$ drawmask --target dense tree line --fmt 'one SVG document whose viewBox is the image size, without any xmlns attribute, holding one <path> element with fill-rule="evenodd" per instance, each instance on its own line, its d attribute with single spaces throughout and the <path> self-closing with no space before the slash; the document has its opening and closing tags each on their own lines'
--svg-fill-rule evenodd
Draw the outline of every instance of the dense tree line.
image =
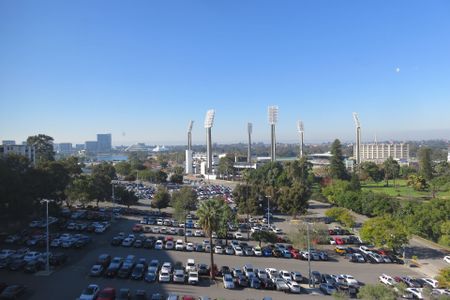
<svg viewBox="0 0 450 300">
<path fill-rule="evenodd" d="M 330 180 L 323 180 L 324 184 L 321 190 L 322 195 L 331 203 L 374 218 L 363 227 L 362 233 L 373 242 L 379 245 L 384 244 L 390 246 L 402 244 L 409 234 L 413 233 L 447 246 L 450 246 L 450 200 L 434 198 L 439 191 L 448 191 L 450 187 L 450 169 L 447 162 L 434 163 L 431 158 L 432 157 L 430 149 L 423 146 L 418 152 L 419 162 L 419 168 L 400 167 L 396 161 L 391 158 L 386 160 L 381 166 L 371 162 L 363 162 L 359 167 L 357 177 L 355 173 L 348 181 L 348 176 L 343 173 L 341 164 L 342 156 L 339 149 L 334 149 L 328 175 Z M 431 201 L 419 201 L 400 199 L 384 194 L 361 189 L 359 180 L 379 182 L 385 180 L 385 186 L 389 186 L 389 180 L 393 180 L 395 185 L 395 179 L 401 177 L 407 179 L 407 184 L 417 191 L 431 191 Z M 336 142 L 332 145 L 337 148 L 342 147 Z M 382 224 L 390 224 L 384 231 Z M 388 236 L 397 238 L 392 241 Z"/>
<path fill-rule="evenodd" d="M 239 184 L 233 192 L 236 204 L 240 213 L 250 215 L 260 214 L 268 201 L 271 208 L 277 209 L 282 212 L 295 216 L 304 213 L 307 207 L 307 202 L 311 196 L 312 192 L 312 186 L 314 182 L 314 177 L 311 170 L 312 166 L 304 157 L 302 159 L 282 164 L 278 162 L 268 163 L 258 169 L 245 172 L 244 177 L 245 184 Z"/>
</svg>

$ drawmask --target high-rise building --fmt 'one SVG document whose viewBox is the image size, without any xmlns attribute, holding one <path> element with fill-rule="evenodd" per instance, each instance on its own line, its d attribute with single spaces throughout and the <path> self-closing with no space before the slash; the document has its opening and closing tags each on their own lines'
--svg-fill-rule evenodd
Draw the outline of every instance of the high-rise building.
<svg viewBox="0 0 450 300">
<path fill-rule="evenodd" d="M 3 140 L 2 143 L 2 145 L 14 145 L 17 143 L 13 140 Z"/>
<path fill-rule="evenodd" d="M 24 145 L 3 145 L 1 146 L 0 147 L 0 157 L 5 156 L 12 154 L 14 154 L 21 155 L 27 157 L 34 165 L 35 161 L 35 148 L 34 146 Z"/>
<path fill-rule="evenodd" d="M 75 150 L 78 151 L 84 150 L 85 148 L 85 144 L 76 144 L 75 146 Z"/>
<path fill-rule="evenodd" d="M 85 144 L 85 148 L 86 152 L 91 153 L 97 153 L 98 146 L 98 142 L 96 141 L 86 141 Z"/>
<path fill-rule="evenodd" d="M 380 163 L 384 162 L 387 158 L 391 157 L 396 160 L 400 160 L 409 161 L 409 144 L 399 143 L 372 143 L 368 144 L 361 144 L 360 147 L 361 162 L 366 161 L 372 161 L 376 163 Z"/>
<path fill-rule="evenodd" d="M 112 138 L 111 134 L 97 134 L 97 152 L 102 153 L 107 153 L 111 152 L 112 148 Z"/>
<path fill-rule="evenodd" d="M 72 143 L 59 143 L 58 147 L 57 152 L 62 155 L 69 155 L 73 153 Z"/>
</svg>

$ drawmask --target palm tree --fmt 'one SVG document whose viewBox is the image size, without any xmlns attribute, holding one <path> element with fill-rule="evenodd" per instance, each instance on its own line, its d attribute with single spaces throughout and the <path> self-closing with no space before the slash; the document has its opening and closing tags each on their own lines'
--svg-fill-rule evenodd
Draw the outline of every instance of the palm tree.
<svg viewBox="0 0 450 300">
<path fill-rule="evenodd" d="M 218 231 L 220 222 L 220 218 L 222 211 L 222 206 L 218 200 L 210 199 L 201 203 L 196 213 L 197 217 L 200 218 L 198 222 L 208 236 L 209 236 L 211 249 L 210 250 L 211 265 L 210 272 L 211 280 L 215 279 L 214 270 L 215 272 L 214 263 L 214 259 L 213 254 L 214 252 L 212 248 L 213 243 L 212 242 L 212 234 L 214 231 Z"/>
</svg>

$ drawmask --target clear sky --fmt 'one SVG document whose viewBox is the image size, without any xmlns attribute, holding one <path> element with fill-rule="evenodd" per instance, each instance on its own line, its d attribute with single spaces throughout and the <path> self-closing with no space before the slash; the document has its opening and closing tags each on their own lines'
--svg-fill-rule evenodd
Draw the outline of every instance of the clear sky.
<svg viewBox="0 0 450 300">
<path fill-rule="evenodd" d="M 179 144 L 184 142 L 189 119 L 195 120 L 193 132 L 194 143 L 205 143 L 203 124 L 206 110 L 213 108 L 217 111 L 213 132 L 213 142 L 225 143 L 246 141 L 246 122 L 253 122 L 254 130 L 253 140 L 267 142 L 270 132 L 267 117 L 267 105 L 278 105 L 280 110 L 277 128 L 278 142 L 293 142 L 297 140 L 296 122 L 299 118 L 305 122 L 305 142 L 319 142 L 339 138 L 344 141 L 352 140 L 354 130 L 352 111 L 359 113 L 364 141 L 389 139 L 450 138 L 450 1 L 359 1 L 299 1 L 269 1 L 257 0 L 213 1 L 163 0 L 122 1 L 108 0 L 44 1 L 0 0 L 0 139 L 24 140 L 29 135 L 43 133 L 53 136 L 56 142 L 82 142 L 96 139 L 96 133 L 113 133 L 113 144 L 128 144 L 138 141 L 154 144 Z"/>
</svg>

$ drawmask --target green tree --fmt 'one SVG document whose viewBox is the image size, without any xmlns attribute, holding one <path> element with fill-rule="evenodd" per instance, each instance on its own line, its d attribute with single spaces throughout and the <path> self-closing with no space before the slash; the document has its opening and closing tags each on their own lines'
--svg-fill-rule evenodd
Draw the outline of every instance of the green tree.
<svg viewBox="0 0 450 300">
<path fill-rule="evenodd" d="M 178 174 L 174 173 L 170 176 L 170 181 L 171 183 L 182 184 L 183 182 L 183 175 Z"/>
<path fill-rule="evenodd" d="M 412 187 L 414 190 L 419 191 L 426 191 L 429 187 L 429 186 L 425 178 L 421 176 L 414 175 L 410 175 L 407 182 L 407 185 Z"/>
<path fill-rule="evenodd" d="M 309 228 L 310 242 L 313 245 L 324 244 L 328 243 L 329 239 L 328 227 L 324 224 L 318 223 L 309 224 Z M 308 244 L 308 238 L 307 240 L 308 232 L 308 224 L 304 223 L 300 223 L 294 230 L 288 233 L 289 239 L 296 248 L 302 249 L 306 248 Z"/>
<path fill-rule="evenodd" d="M 224 157 L 220 158 L 218 167 L 218 171 L 221 175 L 223 178 L 225 174 L 228 181 L 230 179 L 230 175 L 233 176 L 234 176 L 235 171 L 234 166 L 234 161 L 232 156 L 227 155 Z"/>
<path fill-rule="evenodd" d="M 276 243 L 277 241 L 278 236 L 273 232 L 265 231 L 257 231 L 253 233 L 252 234 L 252 239 L 258 241 L 260 248 L 262 243 L 262 242 L 267 243 Z"/>
<path fill-rule="evenodd" d="M 447 267 L 440 270 L 439 271 L 438 275 L 436 278 L 439 282 L 440 287 L 445 288 L 450 288 L 450 267 Z"/>
<path fill-rule="evenodd" d="M 424 147 L 419 150 L 418 154 L 419 168 L 419 175 L 423 177 L 424 179 L 429 180 L 432 178 L 433 174 L 432 162 L 431 157 L 431 149 L 427 147 Z"/>
<path fill-rule="evenodd" d="M 132 168 L 130 163 L 125 161 L 123 161 L 118 163 L 114 166 L 117 173 L 122 175 L 124 176 L 128 176 L 131 174 Z"/>
<path fill-rule="evenodd" d="M 237 225 L 237 216 L 229 206 L 221 199 L 216 200 L 218 201 L 222 204 L 221 208 L 221 212 L 219 222 L 219 228 L 217 232 L 219 238 L 225 239 L 226 243 L 227 244 L 228 244 L 228 240 L 229 226 L 231 224 Z"/>
<path fill-rule="evenodd" d="M 339 139 L 337 139 L 332 143 L 331 148 L 331 153 L 332 155 L 330 160 L 329 171 L 331 177 L 335 179 L 339 179 L 344 180 L 348 179 L 348 175 L 344 164 L 344 158 L 342 152 L 342 147 L 341 143 Z"/>
<path fill-rule="evenodd" d="M 358 298 L 362 299 L 375 300 L 393 300 L 397 299 L 397 295 L 395 294 L 394 290 L 382 284 L 366 284 L 360 288 L 358 294 Z"/>
<path fill-rule="evenodd" d="M 383 164 L 385 177 L 386 182 L 386 186 L 389 186 L 389 179 L 393 179 L 394 181 L 394 187 L 395 185 L 395 179 L 399 176 L 400 168 L 400 167 L 397 161 L 396 161 L 391 157 L 389 157 L 389 158 L 385 160 Z"/>
<path fill-rule="evenodd" d="M 400 167 L 400 174 L 399 174 L 401 178 L 406 179 L 411 175 L 417 173 L 417 170 L 410 166 L 404 165 Z"/>
<path fill-rule="evenodd" d="M 448 220 L 446 221 L 441 223 L 440 228 L 441 235 L 439 238 L 439 244 L 443 245 L 447 247 L 450 247 L 450 220 Z"/>
<path fill-rule="evenodd" d="M 173 192 L 171 201 L 171 205 L 174 209 L 174 217 L 180 222 L 186 222 L 186 218 L 188 214 L 192 211 L 196 209 L 198 202 L 197 195 L 195 191 L 191 188 L 187 186 L 184 186 L 178 191 Z M 185 241 L 187 241 L 186 232 L 185 233 Z"/>
<path fill-rule="evenodd" d="M 335 207 L 328 209 L 325 213 L 326 216 L 335 220 L 343 224 L 348 227 L 354 227 L 355 223 L 355 218 L 350 212 L 348 209 L 338 207 Z"/>
<path fill-rule="evenodd" d="M 210 245 L 213 245 L 212 237 L 212 233 L 219 230 L 220 223 L 220 219 L 222 207 L 221 203 L 216 199 L 211 199 L 205 201 L 201 203 L 196 213 L 196 214 L 199 219 L 199 223 L 209 238 L 210 240 Z M 214 252 L 211 248 L 210 257 L 211 261 L 210 266 L 211 266 L 210 271 L 211 280 L 215 280 L 214 268 L 215 264 L 214 263 Z"/>
<path fill-rule="evenodd" d="M 383 176 L 384 176 L 383 172 L 379 167 L 378 165 L 373 162 L 365 161 L 367 162 L 362 162 L 360 166 L 360 171 L 363 177 L 370 177 L 373 181 L 378 183 L 379 182 L 383 180 Z"/>
<path fill-rule="evenodd" d="M 151 207 L 153 208 L 157 208 L 160 212 L 161 210 L 162 209 L 168 207 L 171 200 L 170 194 L 169 193 L 165 187 L 161 186 L 159 186 L 155 195 L 154 196 L 153 200 L 151 202 Z"/>
<path fill-rule="evenodd" d="M 67 198 L 66 199 L 66 204 L 69 208 L 77 202 L 81 203 L 83 206 L 86 205 L 95 199 L 95 194 L 94 179 L 89 175 L 81 176 L 74 178 L 72 182 L 67 186 L 66 191 Z"/>
<path fill-rule="evenodd" d="M 283 213 L 287 213 L 291 215 L 295 218 L 298 214 L 302 214 L 306 213 L 308 205 L 308 200 L 310 199 L 312 192 L 311 188 L 296 181 L 291 187 L 282 187 L 280 190 L 280 195 L 278 201 L 278 206 Z"/>
<path fill-rule="evenodd" d="M 106 201 L 111 199 L 112 195 L 112 185 L 111 181 L 116 179 L 116 172 L 112 164 L 105 162 L 95 165 L 92 169 L 92 177 L 94 181 L 95 193 L 95 198 L 97 202 L 97 207 L 100 201 Z"/>
<path fill-rule="evenodd" d="M 363 225 L 360 231 L 360 235 L 362 239 L 371 243 L 378 247 L 388 247 L 392 249 L 399 249 L 408 243 L 410 236 L 409 232 L 405 225 L 401 223 L 401 221 L 394 217 L 390 215 L 384 215 L 386 216 L 377 217 L 367 220 Z"/>
<path fill-rule="evenodd" d="M 133 205 L 137 204 L 139 199 L 135 194 L 133 191 L 130 191 L 121 186 L 117 186 L 115 189 L 115 200 L 119 203 L 123 205 L 125 205 L 129 208 L 132 204 Z"/>
<path fill-rule="evenodd" d="M 34 136 L 29 136 L 27 139 L 27 144 L 35 147 L 35 152 L 36 160 L 38 163 L 42 161 L 52 161 L 54 160 L 54 156 L 53 143 L 54 139 L 51 137 L 43 134 L 39 134 Z"/>
</svg>

